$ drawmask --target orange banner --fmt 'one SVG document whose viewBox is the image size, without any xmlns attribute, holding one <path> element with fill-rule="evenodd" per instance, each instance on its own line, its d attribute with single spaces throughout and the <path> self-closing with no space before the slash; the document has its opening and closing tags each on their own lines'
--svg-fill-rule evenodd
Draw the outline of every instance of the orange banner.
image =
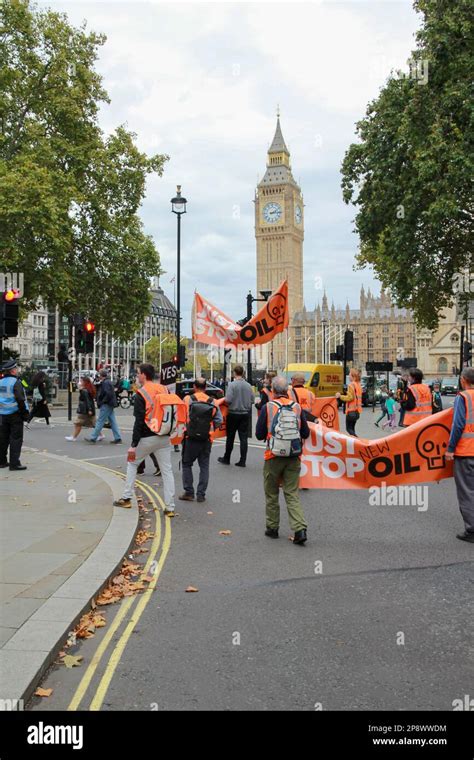
<svg viewBox="0 0 474 760">
<path fill-rule="evenodd" d="M 452 408 L 431 416 L 384 438 L 372 440 L 359 439 L 331 430 L 319 423 L 308 423 L 312 434 L 304 443 L 300 484 L 303 488 L 334 489 L 352 489 L 386 485 L 404 485 L 436 481 L 453 476 L 453 463 L 445 460 L 444 456 L 449 440 L 453 412 Z"/>
<path fill-rule="evenodd" d="M 336 397 L 320 397 L 322 398 L 314 397 L 314 413 L 315 415 L 325 427 L 331 430 L 339 431 L 340 427 L 339 424 L 338 403 Z"/>
<path fill-rule="evenodd" d="M 241 326 L 232 320 L 209 301 L 196 292 L 193 307 L 192 333 L 193 339 L 203 343 L 224 347 L 243 346 L 250 347 L 267 343 L 287 328 L 289 320 L 288 301 L 288 284 L 285 279 L 258 312 L 247 324 Z"/>
<path fill-rule="evenodd" d="M 223 417 L 223 422 L 220 428 L 215 430 L 211 430 L 210 435 L 211 442 L 215 439 L 225 437 L 227 432 L 226 429 L 226 425 L 228 410 L 228 406 L 224 398 L 220 398 L 215 401 L 215 405 L 219 407 Z"/>
</svg>

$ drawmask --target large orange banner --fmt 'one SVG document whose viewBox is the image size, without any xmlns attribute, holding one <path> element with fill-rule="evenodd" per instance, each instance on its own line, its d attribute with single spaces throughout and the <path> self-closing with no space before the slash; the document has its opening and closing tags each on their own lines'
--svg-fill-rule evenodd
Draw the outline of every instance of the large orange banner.
<svg viewBox="0 0 474 760">
<path fill-rule="evenodd" d="M 352 437 L 330 429 L 319 423 L 308 423 L 312 434 L 304 443 L 300 485 L 305 488 L 340 489 L 368 488 L 374 486 L 381 486 L 382 482 L 388 485 L 403 485 L 441 480 L 453 476 L 453 464 L 444 458 L 449 439 L 453 412 L 452 408 L 431 416 L 384 438 L 367 440 Z"/>
<path fill-rule="evenodd" d="M 224 347 L 243 346 L 249 347 L 264 344 L 272 340 L 277 334 L 282 332 L 287 328 L 289 320 L 288 303 L 288 284 L 285 279 L 272 294 L 266 303 L 248 323 L 242 326 L 230 319 L 227 315 L 198 293 L 195 294 L 193 309 L 193 318 L 192 331 L 193 339 L 203 343 Z"/>
<path fill-rule="evenodd" d="M 325 427 L 331 430 L 339 431 L 340 427 L 339 425 L 338 404 L 336 397 L 321 397 L 319 398 L 315 397 L 314 402 L 314 414 Z"/>
</svg>

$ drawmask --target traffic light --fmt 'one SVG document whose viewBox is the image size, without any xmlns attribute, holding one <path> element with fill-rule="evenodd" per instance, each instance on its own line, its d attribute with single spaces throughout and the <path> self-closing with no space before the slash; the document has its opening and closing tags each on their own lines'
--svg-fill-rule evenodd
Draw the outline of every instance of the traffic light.
<svg viewBox="0 0 474 760">
<path fill-rule="evenodd" d="M 353 331 L 347 329 L 344 334 L 344 355 L 345 361 L 353 361 Z"/>
<path fill-rule="evenodd" d="M 472 343 L 468 341 L 464 341 L 463 346 L 463 362 L 468 365 L 471 361 L 472 359 Z"/>
<path fill-rule="evenodd" d="M 85 352 L 85 338 L 83 324 L 81 323 L 76 323 L 75 328 L 75 350 L 77 354 Z"/>
<path fill-rule="evenodd" d="M 187 359 L 186 355 L 186 348 L 183 344 L 179 346 L 178 357 L 178 362 L 179 360 L 178 366 L 179 368 L 183 367 L 186 363 Z"/>
<path fill-rule="evenodd" d="M 16 337 L 18 334 L 19 308 L 19 303 L 20 293 L 18 289 L 9 288 L 3 292 L 0 308 L 0 338 Z"/>
<path fill-rule="evenodd" d="M 93 322 L 89 320 L 84 322 L 84 344 L 85 346 L 84 351 L 86 354 L 93 353 L 94 349 L 95 335 L 95 326 Z"/>
</svg>

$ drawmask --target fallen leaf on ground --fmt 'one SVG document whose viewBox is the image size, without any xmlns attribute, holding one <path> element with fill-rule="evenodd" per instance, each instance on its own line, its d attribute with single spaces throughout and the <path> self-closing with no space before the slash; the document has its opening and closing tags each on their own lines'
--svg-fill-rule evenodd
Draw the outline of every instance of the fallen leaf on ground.
<svg viewBox="0 0 474 760">
<path fill-rule="evenodd" d="M 80 656 L 66 655 L 63 659 L 63 663 L 69 668 L 75 667 L 79 666 L 84 657 Z"/>
<path fill-rule="evenodd" d="M 188 586 L 185 591 L 188 593 L 197 592 L 199 591 L 199 589 L 192 586 Z"/>
<path fill-rule="evenodd" d="M 218 534 L 222 535 L 227 536 L 231 535 L 231 531 L 229 530 L 222 530 L 218 532 L 220 533 Z"/>
<path fill-rule="evenodd" d="M 138 546 L 148 541 L 155 536 L 155 533 L 153 532 L 148 531 L 144 530 L 139 530 L 135 538 L 135 541 Z"/>
<path fill-rule="evenodd" d="M 141 578 L 142 581 L 150 583 L 154 580 L 154 576 L 150 575 L 146 575 Z"/>
<path fill-rule="evenodd" d="M 64 657 L 66 654 L 66 652 L 64 651 L 60 651 L 59 653 L 59 657 Z"/>
<path fill-rule="evenodd" d="M 208 515 L 212 515 L 215 514 L 211 511 L 208 511 L 207 513 Z"/>
<path fill-rule="evenodd" d="M 34 695 L 40 697 L 50 697 L 53 692 L 53 688 L 49 688 L 45 689 L 40 687 L 35 691 Z"/>
</svg>

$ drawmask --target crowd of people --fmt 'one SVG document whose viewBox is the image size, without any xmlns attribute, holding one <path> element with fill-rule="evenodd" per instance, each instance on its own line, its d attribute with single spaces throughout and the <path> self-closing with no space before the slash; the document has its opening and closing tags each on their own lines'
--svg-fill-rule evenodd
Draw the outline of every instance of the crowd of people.
<svg viewBox="0 0 474 760">
<path fill-rule="evenodd" d="M 165 514 L 171 517 L 175 508 L 175 485 L 170 451 L 181 443 L 182 500 L 204 502 L 208 486 L 213 434 L 225 423 L 220 406 L 206 391 L 206 379 L 195 378 L 192 393 L 183 399 L 155 380 L 155 368 L 146 362 L 138 368 L 134 401 L 134 422 L 131 444 L 127 454 L 127 470 L 124 491 L 113 506 L 131 508 L 137 475 L 144 470 L 146 457 L 152 458 L 156 473 L 163 478 Z M 300 477 L 303 442 L 310 434 L 308 423 L 316 420 L 314 395 L 305 385 L 305 377 L 295 371 L 290 385 L 285 377 L 269 372 L 265 375 L 257 404 L 256 439 L 264 442 L 263 484 L 266 507 L 266 536 L 278 539 L 280 520 L 279 492 L 283 491 L 295 546 L 307 542 L 307 528 L 300 497 Z M 23 425 L 35 417 L 43 417 L 48 425 L 50 416 L 46 392 L 46 377 L 40 371 L 33 379 L 33 405 L 30 409 L 15 360 L 4 363 L 0 380 L 0 467 L 13 471 L 26 469 L 20 459 L 23 436 Z M 474 544 L 474 368 L 464 368 L 460 379 L 461 389 L 454 402 L 453 421 L 445 458 L 454 461 L 454 477 L 459 505 L 466 529 L 457 537 Z M 107 371 L 102 369 L 95 385 L 87 376 L 80 379 L 78 407 L 72 435 L 66 437 L 68 441 L 77 441 L 84 426 L 93 431 L 85 440 L 92 444 L 104 438 L 102 431 L 106 423 L 110 424 L 115 445 L 123 442 L 115 413 L 117 395 Z M 429 387 L 423 380 L 423 372 L 415 367 L 404 376 L 396 393 L 382 387 L 382 413 L 375 422 L 377 426 L 387 416 L 383 426 L 395 427 L 396 405 L 400 405 L 399 426 L 407 427 L 443 410 L 439 386 Z M 226 406 L 226 441 L 224 454 L 216 460 L 223 465 L 230 465 L 237 433 L 240 441 L 240 456 L 235 466 L 246 468 L 249 430 L 255 400 L 253 388 L 244 378 L 244 369 L 240 364 L 233 367 L 233 381 L 228 385 L 223 402 Z M 346 430 L 349 435 L 356 436 L 356 426 L 362 411 L 362 394 L 360 372 L 352 368 L 347 393 L 335 395 L 345 406 Z M 193 466 L 197 462 L 199 470 L 198 484 L 194 487 Z"/>
</svg>

